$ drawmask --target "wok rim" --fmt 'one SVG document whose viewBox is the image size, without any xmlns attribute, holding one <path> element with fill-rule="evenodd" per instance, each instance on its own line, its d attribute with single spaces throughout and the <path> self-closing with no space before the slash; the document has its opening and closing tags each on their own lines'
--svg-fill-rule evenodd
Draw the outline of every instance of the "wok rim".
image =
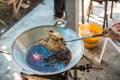
<svg viewBox="0 0 120 80">
<path fill-rule="evenodd" d="M 14 39 L 13 44 L 12 44 L 11 53 L 10 54 L 12 56 L 13 60 L 23 70 L 28 73 L 27 74 L 37 74 L 37 75 L 54 75 L 54 74 L 58 74 L 64 72 L 72 68 L 73 67 L 80 61 L 84 53 L 84 48 L 83 47 L 84 47 L 84 45 L 82 41 L 81 44 L 83 47 L 82 47 L 83 49 L 81 49 L 81 56 L 76 63 L 74 63 L 75 64 L 69 67 L 67 67 L 68 65 L 66 66 L 64 69 L 58 71 L 55 71 L 55 72 L 40 72 L 40 71 L 37 71 L 29 67 L 27 63 L 26 65 L 30 68 L 27 68 L 27 69 L 24 66 L 20 65 L 20 63 L 17 61 L 17 59 L 14 57 L 14 51 L 13 51 L 13 48 L 17 39 L 18 39 L 21 35 L 23 35 L 24 33 L 29 32 L 30 30 L 36 29 L 36 28 L 43 28 L 43 27 L 55 27 L 53 25 L 43 25 L 43 26 L 37 26 L 37 27 L 34 27 L 24 31 L 25 31 L 18 35 L 16 38 Z M 72 31 L 72 34 L 77 35 L 77 37 L 81 37 L 76 33 L 74 31 L 68 28 L 64 28 L 65 29 Z M 63 27 L 57 27 L 57 28 L 63 28 Z M 66 67 L 67 67 L 67 68 Z"/>
</svg>

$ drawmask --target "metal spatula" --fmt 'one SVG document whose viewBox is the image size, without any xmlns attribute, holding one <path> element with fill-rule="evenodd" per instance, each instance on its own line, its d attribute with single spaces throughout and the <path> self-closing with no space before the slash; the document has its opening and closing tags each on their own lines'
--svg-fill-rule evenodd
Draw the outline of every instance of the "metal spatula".
<svg viewBox="0 0 120 80">
<path fill-rule="evenodd" d="M 66 43 L 76 41 L 85 39 L 90 38 L 103 36 L 105 33 L 100 33 L 102 34 L 98 34 L 87 36 L 76 39 L 71 40 L 67 41 L 64 42 Z"/>
</svg>

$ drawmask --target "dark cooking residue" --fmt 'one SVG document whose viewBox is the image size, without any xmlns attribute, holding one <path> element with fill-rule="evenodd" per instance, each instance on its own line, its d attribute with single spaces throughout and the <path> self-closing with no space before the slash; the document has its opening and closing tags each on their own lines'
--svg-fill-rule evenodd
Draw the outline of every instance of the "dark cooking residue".
<svg viewBox="0 0 120 80">
<path fill-rule="evenodd" d="M 43 46 L 39 44 L 38 44 L 34 46 L 28 51 L 28 52 L 26 56 L 26 60 L 30 68 L 31 68 L 38 71 L 43 72 L 53 72 L 58 71 L 62 69 L 64 69 L 65 65 L 66 67 L 67 65 L 70 61 L 71 57 L 71 53 L 69 49 L 65 48 L 67 49 L 63 51 L 52 51 L 47 49 Z"/>
</svg>

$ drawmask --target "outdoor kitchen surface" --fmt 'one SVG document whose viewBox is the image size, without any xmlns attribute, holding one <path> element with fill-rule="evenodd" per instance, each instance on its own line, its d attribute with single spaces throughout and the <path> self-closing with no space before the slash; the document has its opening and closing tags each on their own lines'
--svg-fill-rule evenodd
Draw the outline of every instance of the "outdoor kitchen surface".
<svg viewBox="0 0 120 80">
<path fill-rule="evenodd" d="M 53 0 L 44 0 L 32 10 L 24 17 L 20 20 L 3 35 L 0 40 L 0 48 L 5 51 L 3 55 L 1 51 L 0 58 L 0 80 L 22 80 L 21 73 L 21 72 L 29 75 L 31 79 L 27 79 L 27 77 L 23 80 L 51 80 L 42 78 L 41 79 L 37 76 L 36 78 L 32 79 L 32 77 L 28 74 L 32 74 L 28 72 L 23 70 L 17 65 L 9 54 L 11 51 L 12 45 L 14 41 L 19 35 L 25 31 L 38 26 L 51 25 L 53 25 L 55 22 L 53 15 Z M 103 62 L 99 63 L 100 53 L 101 53 L 105 38 L 100 37 L 100 40 L 97 46 L 98 47 L 96 47 L 92 49 L 85 49 L 84 51 L 84 55 L 81 59 L 77 65 L 77 66 L 81 66 L 79 68 L 79 70 L 75 71 L 75 67 L 68 72 L 72 73 L 68 75 L 68 79 L 71 80 L 120 80 L 120 54 L 110 42 L 108 42 L 107 47 L 103 56 L 102 61 Z M 93 23 L 100 25 L 102 28 L 103 23 L 104 7 L 104 5 L 96 2 L 93 2 L 93 14 L 91 14 L 90 21 L 88 22 Z M 120 21 L 120 3 L 114 3 L 113 18 L 111 19 L 109 18 L 110 14 L 111 1 L 109 1 L 108 4 L 108 25 L 110 26 L 115 23 Z M 80 9 L 79 13 L 80 15 L 78 16 L 79 18 L 79 23 L 81 26 L 81 4 L 81 0 L 80 1 L 80 6 L 79 4 Z M 85 0 L 85 11 L 88 3 L 88 0 Z M 74 76 L 75 72 L 78 79 L 74 79 Z M 85 66 L 89 66 L 87 69 L 83 68 Z M 85 23 L 87 19 L 87 18 L 86 14 L 85 17 Z M 88 65 L 92 65 L 92 67 L 90 66 Z M 36 53 L 35 56 L 36 58 Z M 51 79 L 54 80 L 56 79 Z M 32 65 L 34 65 L 33 63 Z"/>
</svg>

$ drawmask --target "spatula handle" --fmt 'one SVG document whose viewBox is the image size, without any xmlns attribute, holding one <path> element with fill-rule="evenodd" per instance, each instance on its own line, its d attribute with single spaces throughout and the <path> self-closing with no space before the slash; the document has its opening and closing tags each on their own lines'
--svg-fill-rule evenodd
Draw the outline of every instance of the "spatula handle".
<svg viewBox="0 0 120 80">
<path fill-rule="evenodd" d="M 104 35 L 106 33 L 100 33 L 102 34 L 97 34 L 89 36 L 87 36 L 80 38 L 67 41 L 64 42 L 66 43 L 76 41 L 85 39 L 95 37 L 99 37 Z"/>
</svg>

